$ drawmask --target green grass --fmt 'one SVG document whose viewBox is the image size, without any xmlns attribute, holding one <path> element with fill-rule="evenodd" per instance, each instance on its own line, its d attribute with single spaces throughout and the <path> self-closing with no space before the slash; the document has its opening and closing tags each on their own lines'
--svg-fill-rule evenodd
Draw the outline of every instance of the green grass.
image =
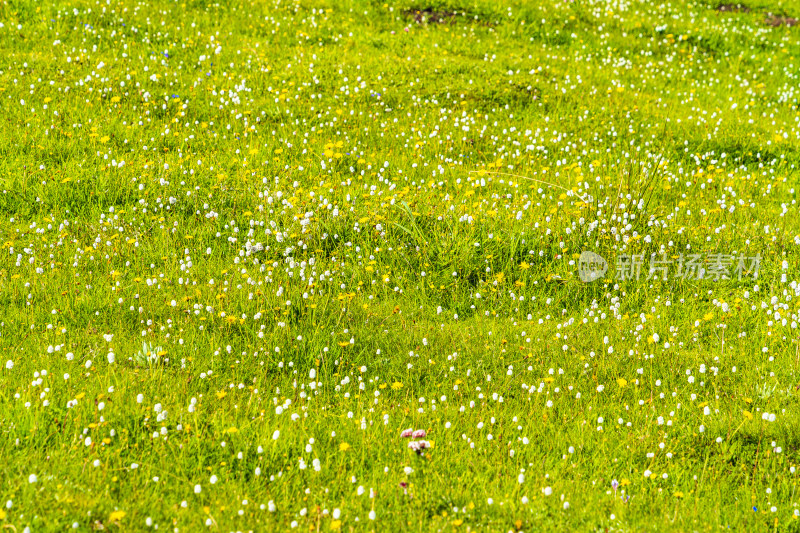
<svg viewBox="0 0 800 533">
<path fill-rule="evenodd" d="M 12 2 L 0 4 L 0 361 L 0 456 L 0 526 L 17 531 L 95 530 L 354 531 L 800 531 L 796 468 L 800 460 L 799 238 L 797 197 L 800 184 L 800 26 L 771 26 L 771 15 L 800 18 L 800 8 L 787 1 L 746 1 L 747 10 L 719 11 L 717 3 L 412 1 L 128 2 Z M 719 280 L 675 278 L 681 255 L 698 254 L 708 269 L 715 254 L 761 257 L 758 274 Z M 594 251 L 609 262 L 607 275 L 591 283 L 581 282 L 577 268 L 581 251 Z M 617 262 L 634 253 L 644 257 L 640 279 L 616 280 Z M 646 279 L 652 253 L 672 261 L 669 280 Z M 423 428 L 432 447 L 416 455 L 400 432 Z"/>
</svg>

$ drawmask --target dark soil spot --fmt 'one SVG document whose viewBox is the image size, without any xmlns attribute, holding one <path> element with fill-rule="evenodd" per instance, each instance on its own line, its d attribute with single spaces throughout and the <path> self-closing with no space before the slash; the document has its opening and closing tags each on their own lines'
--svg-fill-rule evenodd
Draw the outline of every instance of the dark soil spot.
<svg viewBox="0 0 800 533">
<path fill-rule="evenodd" d="M 436 10 L 432 8 L 426 8 L 422 9 L 410 9 L 405 12 L 406 16 L 411 17 L 414 22 L 419 24 L 424 23 L 433 23 L 437 24 L 448 23 L 453 23 L 458 15 L 458 13 L 454 11 L 442 10 Z"/>
<path fill-rule="evenodd" d="M 719 12 L 735 12 L 748 13 L 752 10 L 747 6 L 740 4 L 728 3 L 724 3 L 719 5 L 715 8 Z"/>
<path fill-rule="evenodd" d="M 404 15 L 410 18 L 417 24 L 454 24 L 460 18 L 467 20 L 473 19 L 477 21 L 477 17 L 472 13 L 466 10 L 459 10 L 441 9 L 430 7 L 425 8 L 416 8 L 405 10 Z"/>
<path fill-rule="evenodd" d="M 766 19 L 765 22 L 768 26 L 775 27 L 785 26 L 790 27 L 800 24 L 800 20 L 795 18 L 784 15 L 779 15 L 769 14 Z"/>
</svg>

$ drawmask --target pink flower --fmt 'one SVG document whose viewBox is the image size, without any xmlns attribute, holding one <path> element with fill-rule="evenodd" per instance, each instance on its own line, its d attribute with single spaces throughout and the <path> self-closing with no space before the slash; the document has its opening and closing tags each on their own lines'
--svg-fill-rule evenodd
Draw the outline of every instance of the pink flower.
<svg viewBox="0 0 800 533">
<path fill-rule="evenodd" d="M 421 429 L 414 431 L 411 436 L 413 438 L 423 438 L 427 435 L 425 430 L 424 429 Z"/>
<path fill-rule="evenodd" d="M 423 440 L 419 441 L 410 441 L 408 447 L 417 453 L 421 453 L 421 451 L 430 447 L 429 442 Z"/>
<path fill-rule="evenodd" d="M 401 437 L 403 438 L 407 438 L 412 437 L 412 436 L 414 432 L 412 428 L 410 428 L 403 430 L 401 433 Z"/>
</svg>

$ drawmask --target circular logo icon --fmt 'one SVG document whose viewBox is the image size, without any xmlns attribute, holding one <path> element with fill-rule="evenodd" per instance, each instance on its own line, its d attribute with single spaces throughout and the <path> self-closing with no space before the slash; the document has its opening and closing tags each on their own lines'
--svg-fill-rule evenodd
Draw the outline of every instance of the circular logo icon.
<svg viewBox="0 0 800 533">
<path fill-rule="evenodd" d="M 599 255 L 590 251 L 583 251 L 580 256 L 579 261 L 579 276 L 581 280 L 586 283 L 592 282 L 602 277 L 607 271 L 608 265 L 605 259 Z"/>
</svg>

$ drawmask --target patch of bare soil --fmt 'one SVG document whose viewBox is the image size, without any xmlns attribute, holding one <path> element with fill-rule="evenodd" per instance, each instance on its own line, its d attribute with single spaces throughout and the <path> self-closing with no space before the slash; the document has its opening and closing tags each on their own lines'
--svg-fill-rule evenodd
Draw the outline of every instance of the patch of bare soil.
<svg viewBox="0 0 800 533">
<path fill-rule="evenodd" d="M 414 22 L 419 23 L 433 23 L 437 24 L 448 23 L 452 23 L 457 16 L 457 12 L 444 10 L 439 11 L 429 8 L 422 9 L 414 9 L 406 11 L 406 15 L 411 17 Z"/>
<path fill-rule="evenodd" d="M 461 10 L 458 9 L 452 10 L 427 7 L 428 8 L 417 8 L 409 9 L 404 12 L 405 16 L 410 18 L 414 22 L 418 24 L 452 24 L 456 22 L 459 17 L 465 20 L 472 19 L 477 19 L 474 14 L 465 9 Z"/>
<path fill-rule="evenodd" d="M 775 27 L 785 26 L 790 27 L 800 24 L 800 20 L 796 18 L 791 17 L 784 15 L 779 15 L 769 14 L 766 19 L 765 22 L 768 26 Z"/>
</svg>

